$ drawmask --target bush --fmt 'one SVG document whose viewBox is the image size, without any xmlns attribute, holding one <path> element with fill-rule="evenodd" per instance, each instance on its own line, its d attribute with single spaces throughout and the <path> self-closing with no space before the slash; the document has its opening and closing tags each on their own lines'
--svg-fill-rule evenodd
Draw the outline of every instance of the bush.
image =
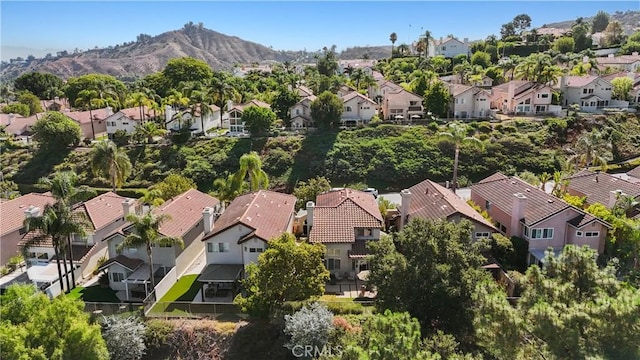
<svg viewBox="0 0 640 360">
<path fill-rule="evenodd" d="M 167 346 L 167 342 L 169 335 L 173 332 L 174 328 L 172 324 L 166 321 L 162 320 L 154 320 L 146 321 L 146 325 L 144 337 L 145 344 L 150 354 L 152 354 L 156 351 L 163 349 Z"/>
<path fill-rule="evenodd" d="M 146 348 L 145 341 L 145 325 L 141 322 L 139 318 L 131 316 L 127 317 L 112 315 L 104 318 L 102 325 L 103 327 L 102 334 L 112 359 L 133 360 L 139 359 L 144 355 Z"/>
<path fill-rule="evenodd" d="M 430 122 L 427 127 L 429 130 L 435 132 L 439 130 L 439 126 L 438 123 L 434 122 Z"/>
<path fill-rule="evenodd" d="M 114 134 L 112 140 L 118 147 L 120 147 L 128 145 L 131 137 L 126 131 L 122 130 L 117 130 Z"/>
<path fill-rule="evenodd" d="M 490 134 L 492 131 L 493 130 L 489 122 L 482 122 L 480 123 L 479 123 L 477 128 L 478 132 L 482 133 L 483 134 Z"/>
<path fill-rule="evenodd" d="M 328 310 L 337 315 L 356 314 L 363 314 L 364 310 L 364 306 L 356 302 L 350 301 L 337 301 L 333 302 L 328 302 L 326 303 Z"/>
<path fill-rule="evenodd" d="M 514 255 L 514 259 L 513 268 L 521 272 L 525 272 L 527 268 L 528 246 L 528 242 L 524 239 L 516 236 L 512 236 L 510 240 L 512 241 L 514 251 L 515 251 Z"/>
<path fill-rule="evenodd" d="M 330 333 L 333 328 L 333 314 L 323 305 L 317 302 L 303 308 L 292 315 L 285 315 L 285 324 L 284 333 L 290 337 L 290 341 L 285 346 L 289 349 L 296 347 L 314 346 L 321 349 L 327 342 Z"/>
</svg>

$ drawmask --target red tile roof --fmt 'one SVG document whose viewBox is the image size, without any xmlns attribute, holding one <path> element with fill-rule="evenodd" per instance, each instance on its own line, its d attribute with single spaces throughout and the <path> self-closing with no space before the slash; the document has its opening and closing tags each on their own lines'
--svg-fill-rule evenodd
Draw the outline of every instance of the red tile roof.
<svg viewBox="0 0 640 360">
<path fill-rule="evenodd" d="M 587 196 L 587 204 L 598 203 L 608 206 L 610 196 L 612 191 L 620 190 L 627 195 L 636 197 L 640 197 L 640 184 L 635 184 L 606 173 L 597 173 L 587 170 L 582 170 L 576 174 L 566 178 L 569 182 L 568 189 L 578 192 Z"/>
<path fill-rule="evenodd" d="M 0 113 L 0 126 L 5 126 L 9 125 L 10 121 L 12 124 L 14 121 L 18 121 L 20 119 L 24 119 L 23 115 L 17 114 L 10 114 Z"/>
<path fill-rule="evenodd" d="M 341 100 L 345 103 L 350 100 L 356 97 L 358 97 L 362 100 L 359 102 L 363 102 L 363 101 L 371 103 L 375 105 L 376 103 L 372 100 L 366 96 L 356 91 L 354 91 L 345 95 Z"/>
<path fill-rule="evenodd" d="M 30 193 L 8 201 L 0 201 L 0 236 L 3 236 L 22 228 L 25 217 L 25 210 L 29 209 L 31 206 L 40 208 L 41 214 L 46 204 L 53 204 L 55 201 L 52 195 L 48 192 L 43 194 L 39 193 Z"/>
<path fill-rule="evenodd" d="M 202 212 L 205 207 L 215 207 L 221 203 L 218 199 L 195 189 L 190 189 L 184 193 L 173 198 L 151 211 L 156 215 L 161 214 L 167 214 L 172 217 L 159 228 L 160 233 L 166 236 L 177 237 L 182 237 L 197 224 L 202 220 Z"/>
<path fill-rule="evenodd" d="M 586 76 L 567 76 L 566 79 L 566 86 L 569 87 L 581 88 L 595 81 L 600 77 L 598 76 L 593 75 L 590 75 Z"/>
<path fill-rule="evenodd" d="M 452 216 L 457 214 L 482 224 L 497 231 L 492 224 L 462 199 L 449 190 L 438 184 L 429 180 L 426 180 L 409 188 L 411 195 L 410 207 L 407 214 L 410 218 L 417 217 L 427 219 L 447 219 Z"/>
<path fill-rule="evenodd" d="M 119 112 L 123 114 L 130 119 L 136 121 L 140 121 L 140 108 L 138 107 L 132 107 L 134 108 L 121 109 Z M 153 111 L 149 108 L 147 106 L 143 106 L 142 111 L 144 118 L 148 120 L 149 119 L 153 118 Z"/>
<path fill-rule="evenodd" d="M 138 268 L 144 264 L 143 260 L 136 258 L 130 258 L 126 256 L 122 255 L 118 255 L 114 258 L 110 259 L 102 265 L 100 266 L 99 270 L 105 269 L 112 265 L 113 263 L 117 263 L 132 271 L 136 270 Z"/>
<path fill-rule="evenodd" d="M 103 120 L 107 118 L 107 117 L 111 115 L 111 111 L 106 108 L 101 109 L 96 109 L 91 111 L 78 111 L 62 112 L 64 115 L 82 124 L 91 122 L 90 113 L 93 117 L 94 121 L 97 120 Z"/>
<path fill-rule="evenodd" d="M 265 241 L 267 241 L 280 235 L 288 230 L 288 226 L 294 213 L 294 209 L 296 200 L 296 196 L 265 190 L 259 191 L 237 197 L 227 208 L 214 224 L 214 229 L 211 234 L 202 239 L 204 241 L 216 235 L 237 224 L 241 224 L 254 230 L 255 236 Z"/>
<path fill-rule="evenodd" d="M 379 208 L 375 199 L 371 194 L 351 189 L 342 189 L 325 193 L 317 196 L 315 207 L 313 211 L 313 224 L 309 238 L 311 242 L 334 243 L 350 243 L 355 241 L 355 228 L 382 228 L 383 220 Z"/>
<path fill-rule="evenodd" d="M 93 225 L 94 229 L 98 230 L 124 217 L 124 211 L 122 202 L 127 199 L 113 192 L 108 192 L 83 202 L 76 207 L 76 211 L 80 211 L 85 213 L 88 219 Z"/>
<path fill-rule="evenodd" d="M 600 57 L 596 58 L 596 61 L 600 64 L 631 64 L 640 61 L 640 56 L 636 55 L 621 55 L 623 56 L 611 57 Z"/>
</svg>

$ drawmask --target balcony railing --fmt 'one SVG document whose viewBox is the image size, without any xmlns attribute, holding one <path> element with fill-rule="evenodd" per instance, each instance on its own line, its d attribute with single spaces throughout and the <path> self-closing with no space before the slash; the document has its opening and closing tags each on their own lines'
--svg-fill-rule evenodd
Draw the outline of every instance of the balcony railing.
<svg viewBox="0 0 640 360">
<path fill-rule="evenodd" d="M 422 106 L 409 106 L 408 108 L 408 112 L 423 112 L 423 110 Z"/>
</svg>

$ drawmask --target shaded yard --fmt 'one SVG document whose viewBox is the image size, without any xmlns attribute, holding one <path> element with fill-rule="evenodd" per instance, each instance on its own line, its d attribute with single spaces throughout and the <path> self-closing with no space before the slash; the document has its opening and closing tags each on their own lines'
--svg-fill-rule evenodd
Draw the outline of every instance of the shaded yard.
<svg viewBox="0 0 640 360">
<path fill-rule="evenodd" d="M 121 303 L 114 290 L 108 287 L 102 287 L 98 285 L 87 287 L 81 287 L 79 286 L 73 289 L 67 296 L 75 299 L 79 299 L 85 302 L 100 302 L 117 303 Z"/>
</svg>

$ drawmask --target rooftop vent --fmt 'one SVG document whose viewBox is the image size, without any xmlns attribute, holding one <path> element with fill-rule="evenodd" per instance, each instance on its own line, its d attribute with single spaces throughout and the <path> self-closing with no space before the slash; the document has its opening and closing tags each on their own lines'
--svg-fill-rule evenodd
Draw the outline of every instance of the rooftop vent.
<svg viewBox="0 0 640 360">
<path fill-rule="evenodd" d="M 552 203 L 555 201 L 552 199 L 548 199 L 547 201 L 548 203 Z"/>
</svg>

